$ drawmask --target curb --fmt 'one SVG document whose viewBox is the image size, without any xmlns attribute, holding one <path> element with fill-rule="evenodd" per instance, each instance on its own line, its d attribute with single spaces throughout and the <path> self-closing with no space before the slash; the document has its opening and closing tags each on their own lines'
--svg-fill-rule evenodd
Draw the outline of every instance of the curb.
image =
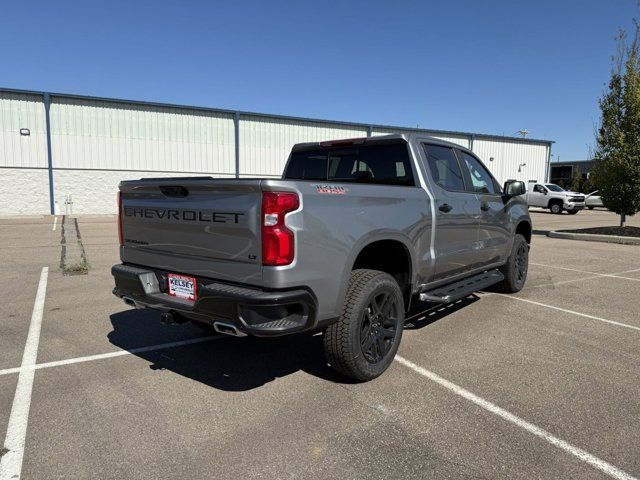
<svg viewBox="0 0 640 480">
<path fill-rule="evenodd" d="M 582 234 L 565 232 L 555 231 L 549 231 L 547 237 L 554 238 L 575 240 L 588 241 L 633 245 L 640 245 L 640 237 L 632 237 L 618 236 L 595 234 Z"/>
</svg>

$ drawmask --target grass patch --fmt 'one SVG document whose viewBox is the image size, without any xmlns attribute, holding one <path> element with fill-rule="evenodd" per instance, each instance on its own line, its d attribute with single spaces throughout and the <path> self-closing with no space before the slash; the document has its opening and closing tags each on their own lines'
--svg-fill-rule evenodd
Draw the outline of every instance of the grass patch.
<svg viewBox="0 0 640 480">
<path fill-rule="evenodd" d="M 630 237 L 640 237 L 640 227 L 632 226 L 627 226 L 623 227 L 617 226 L 605 226 L 601 227 L 594 227 L 566 230 L 568 229 L 558 230 L 561 232 L 581 234 L 593 234 L 606 235 Z"/>
<path fill-rule="evenodd" d="M 63 270 L 64 274 L 71 275 L 80 275 L 87 274 L 89 270 L 89 265 L 85 258 L 75 263 L 67 265 L 65 265 Z"/>
</svg>

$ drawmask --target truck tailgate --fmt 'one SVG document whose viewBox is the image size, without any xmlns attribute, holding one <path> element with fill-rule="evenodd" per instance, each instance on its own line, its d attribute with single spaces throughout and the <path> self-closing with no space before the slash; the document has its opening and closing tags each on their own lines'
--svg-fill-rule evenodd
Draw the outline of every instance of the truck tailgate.
<svg viewBox="0 0 640 480">
<path fill-rule="evenodd" d="M 260 286 L 262 278 L 260 223 L 261 207 L 261 180 L 214 179 L 209 176 L 188 178 L 148 179 L 120 182 L 121 204 L 120 208 L 122 235 L 121 257 L 123 262 L 173 272 L 216 279 L 247 283 Z"/>
</svg>

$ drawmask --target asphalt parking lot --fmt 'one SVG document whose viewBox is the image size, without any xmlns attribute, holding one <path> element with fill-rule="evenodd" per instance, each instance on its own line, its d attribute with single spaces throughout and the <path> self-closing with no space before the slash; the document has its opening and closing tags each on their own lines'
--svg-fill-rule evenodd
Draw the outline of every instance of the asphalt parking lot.
<svg viewBox="0 0 640 480">
<path fill-rule="evenodd" d="M 411 311 L 397 361 L 381 379 L 358 385 L 339 377 L 323 363 L 320 337 L 308 335 L 271 340 L 208 337 L 192 325 L 163 327 L 156 313 L 130 309 L 112 295 L 111 265 L 118 262 L 115 217 L 79 217 L 78 222 L 90 268 L 88 275 L 63 276 L 60 270 L 60 227 L 54 228 L 52 218 L 0 219 L 0 269 L 3 291 L 0 306 L 0 436 L 16 448 L 7 453 L 15 466 L 18 451 L 23 452 L 21 478 L 345 478 L 640 478 L 640 317 L 637 306 L 640 283 L 640 247 L 548 238 L 540 233 L 550 229 L 615 224 L 618 217 L 602 210 L 561 216 L 533 211 L 534 230 L 527 287 L 514 297 L 483 292 L 446 308 Z M 32 326 L 41 317 L 40 337 Z M 11 478 L 3 471 L 0 480 Z"/>
</svg>

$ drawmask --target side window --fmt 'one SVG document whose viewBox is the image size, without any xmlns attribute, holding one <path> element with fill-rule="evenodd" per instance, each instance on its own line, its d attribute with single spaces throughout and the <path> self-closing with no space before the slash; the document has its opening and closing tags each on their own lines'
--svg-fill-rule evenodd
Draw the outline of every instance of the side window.
<svg viewBox="0 0 640 480">
<path fill-rule="evenodd" d="M 464 191 L 465 187 L 461 171 L 453 150 L 453 148 L 434 145 L 423 144 L 432 176 L 435 182 L 445 189 L 450 190 Z"/>
<path fill-rule="evenodd" d="M 542 193 L 546 192 L 545 191 L 544 187 L 538 184 L 537 183 L 534 187 L 534 192 Z"/>
<path fill-rule="evenodd" d="M 497 193 L 493 179 L 485 167 L 474 157 L 464 152 L 457 150 L 464 163 L 463 164 L 468 170 L 470 182 L 470 190 L 476 193 L 493 194 Z"/>
</svg>

